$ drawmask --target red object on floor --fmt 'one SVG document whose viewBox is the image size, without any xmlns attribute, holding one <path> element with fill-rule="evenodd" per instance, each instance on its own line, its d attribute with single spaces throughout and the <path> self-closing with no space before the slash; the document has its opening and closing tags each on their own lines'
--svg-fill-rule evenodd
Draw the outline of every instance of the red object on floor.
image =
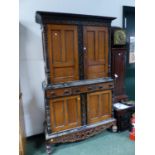
<svg viewBox="0 0 155 155">
<path fill-rule="evenodd" d="M 129 136 L 130 140 L 135 141 L 135 131 L 131 131 L 133 132 L 130 132 Z"/>
<path fill-rule="evenodd" d="M 130 140 L 135 141 L 135 115 L 133 114 L 131 119 L 132 129 L 132 130 L 129 135 Z"/>
</svg>

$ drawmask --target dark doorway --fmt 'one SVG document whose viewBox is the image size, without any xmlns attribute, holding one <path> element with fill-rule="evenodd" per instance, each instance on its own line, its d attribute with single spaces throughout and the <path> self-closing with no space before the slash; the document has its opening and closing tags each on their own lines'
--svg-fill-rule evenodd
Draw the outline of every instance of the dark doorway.
<svg viewBox="0 0 155 155">
<path fill-rule="evenodd" d="M 135 63 L 129 63 L 129 59 L 130 43 L 131 37 L 134 37 L 135 35 L 135 7 L 123 6 L 123 27 L 126 31 L 127 37 L 127 43 L 128 49 L 127 54 L 126 65 L 125 82 L 126 92 L 129 98 L 129 100 L 135 100 Z"/>
</svg>

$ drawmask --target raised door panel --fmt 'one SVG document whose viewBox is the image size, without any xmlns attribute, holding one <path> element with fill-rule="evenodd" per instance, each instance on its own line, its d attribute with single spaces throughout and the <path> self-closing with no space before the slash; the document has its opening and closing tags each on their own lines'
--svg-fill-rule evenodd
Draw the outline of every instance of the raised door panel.
<svg viewBox="0 0 155 155">
<path fill-rule="evenodd" d="M 108 76 L 108 28 L 104 27 L 89 26 L 85 26 L 84 29 L 84 62 L 85 74 L 84 72 L 85 79 L 92 79 L 106 77 Z"/>
<path fill-rule="evenodd" d="M 51 124 L 52 132 L 56 132 L 65 130 L 77 127 L 81 125 L 81 113 L 80 100 L 80 96 L 73 96 L 71 97 L 65 97 L 57 99 L 54 99 L 50 100 L 50 112 Z"/>
<path fill-rule="evenodd" d="M 125 51 L 121 50 L 117 50 L 119 51 L 113 51 L 112 57 L 114 62 L 113 63 L 113 68 L 114 68 L 113 72 L 113 76 L 115 79 L 115 95 L 123 95 L 124 93 L 124 82 L 125 66 Z"/>
<path fill-rule="evenodd" d="M 77 80 L 79 79 L 78 66 L 78 41 L 77 28 L 76 26 L 68 25 L 48 25 L 48 47 L 50 70 L 50 76 L 51 82 L 55 83 L 71 81 Z"/>
<path fill-rule="evenodd" d="M 89 93 L 87 96 L 87 112 L 88 124 L 91 124 L 97 122 L 102 121 L 111 117 L 111 107 L 112 103 L 111 98 L 111 91 L 109 90 L 105 91 L 97 92 L 93 93 Z"/>
</svg>

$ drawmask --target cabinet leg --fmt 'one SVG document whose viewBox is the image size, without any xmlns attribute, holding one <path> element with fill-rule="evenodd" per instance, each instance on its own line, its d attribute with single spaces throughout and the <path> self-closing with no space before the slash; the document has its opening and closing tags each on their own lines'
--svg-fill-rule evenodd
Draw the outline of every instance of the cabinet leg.
<svg viewBox="0 0 155 155">
<path fill-rule="evenodd" d="M 46 144 L 46 149 L 47 155 L 51 155 L 52 153 L 52 149 L 51 144 Z"/>
</svg>

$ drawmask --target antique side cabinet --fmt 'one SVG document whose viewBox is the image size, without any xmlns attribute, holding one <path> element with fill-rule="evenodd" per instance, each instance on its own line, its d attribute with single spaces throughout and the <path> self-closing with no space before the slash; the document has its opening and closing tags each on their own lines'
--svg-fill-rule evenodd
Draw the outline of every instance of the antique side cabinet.
<svg viewBox="0 0 155 155">
<path fill-rule="evenodd" d="M 111 45 L 110 43 L 111 21 L 116 18 L 108 17 L 85 15 L 61 13 L 42 12 L 38 11 L 36 14 L 36 22 L 41 24 L 42 30 L 43 51 L 44 55 L 46 79 L 43 83 L 45 98 L 45 130 L 47 149 L 49 155 L 51 152 L 51 144 L 77 141 L 85 139 L 115 125 L 116 121 L 112 116 L 112 91 L 114 87 L 113 79 L 110 77 L 111 73 L 110 61 Z"/>
</svg>

